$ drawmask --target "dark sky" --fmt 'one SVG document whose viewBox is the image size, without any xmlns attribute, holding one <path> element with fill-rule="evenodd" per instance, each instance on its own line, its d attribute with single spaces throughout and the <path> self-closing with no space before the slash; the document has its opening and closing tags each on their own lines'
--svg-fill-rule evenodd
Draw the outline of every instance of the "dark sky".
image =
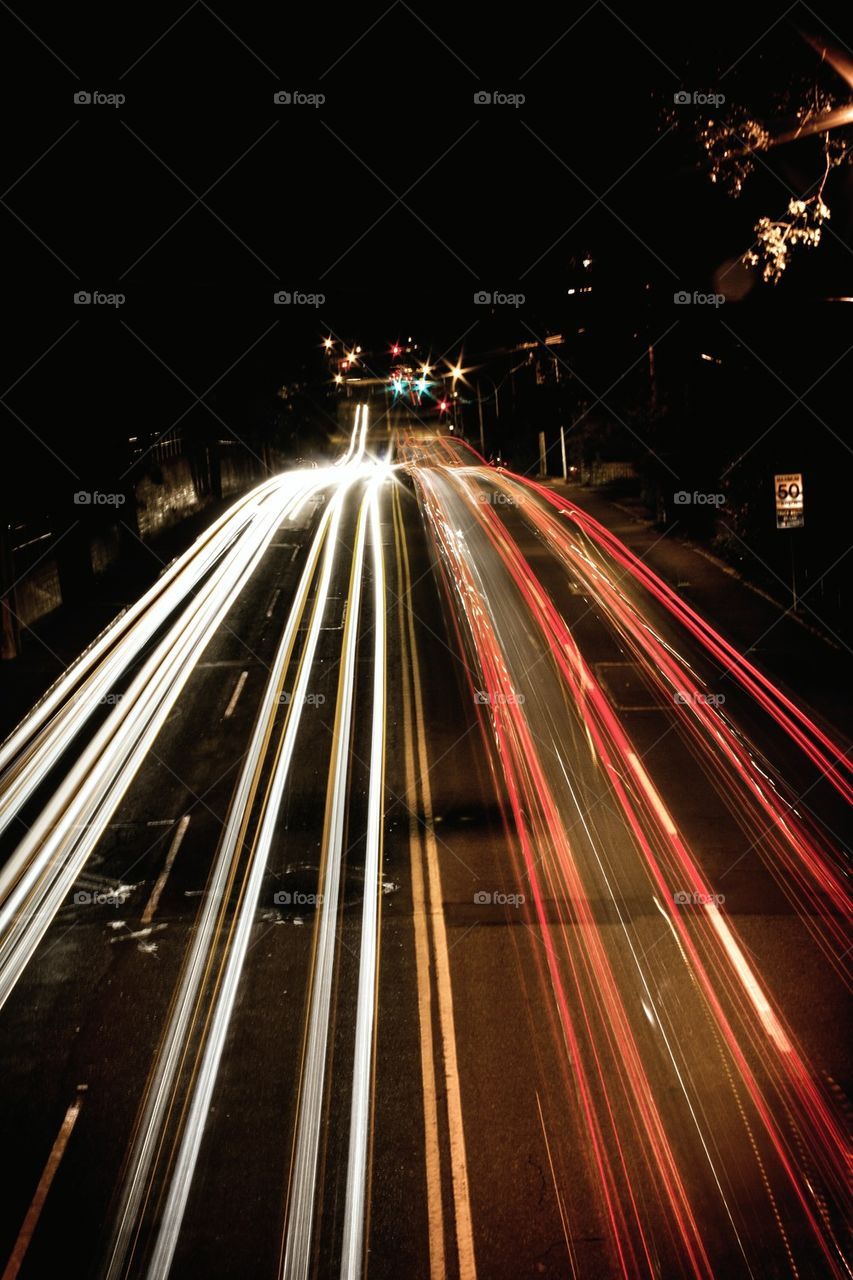
<svg viewBox="0 0 853 1280">
<path fill-rule="evenodd" d="M 747 247 L 757 215 L 781 213 L 790 194 L 813 181 L 815 154 L 803 143 L 778 153 L 735 203 L 700 174 L 686 116 L 667 128 L 675 91 L 722 92 L 728 100 L 766 103 L 777 90 L 811 76 L 816 59 L 799 30 L 827 32 L 840 49 L 853 42 L 849 6 L 687 6 L 676 22 L 660 8 L 625 3 L 497 8 L 485 5 L 273 6 L 198 2 L 122 10 L 107 4 L 0 12 L 8 64 L 2 85 L 6 139 L 4 298 L 6 437 L 31 443 L 22 484 L 31 485 L 33 459 L 55 468 L 35 437 L 62 455 L 84 433 L 97 440 L 126 434 L 126 423 L 159 431 L 210 385 L 273 386 L 297 372 L 325 329 L 372 347 L 414 331 L 437 350 L 464 337 L 467 350 L 567 321 L 566 290 L 584 254 L 595 260 L 600 332 L 647 323 L 662 323 L 673 290 L 710 289 L 716 272 Z M 772 295 L 755 287 L 729 323 L 748 323 L 751 341 L 784 328 L 785 368 L 803 352 L 803 387 L 837 319 L 803 311 L 804 300 L 853 291 L 849 176 L 840 180 L 831 238 Z M 525 312 L 488 321 L 472 300 L 476 289 L 525 293 Z M 273 305 L 276 290 L 324 295 L 321 307 Z M 125 296 L 122 306 L 74 306 L 78 289 Z M 279 90 L 326 95 L 323 105 L 273 103 Z M 125 95 L 122 105 L 74 103 L 75 92 Z M 477 92 L 525 96 L 523 105 L 474 103 Z"/>
</svg>

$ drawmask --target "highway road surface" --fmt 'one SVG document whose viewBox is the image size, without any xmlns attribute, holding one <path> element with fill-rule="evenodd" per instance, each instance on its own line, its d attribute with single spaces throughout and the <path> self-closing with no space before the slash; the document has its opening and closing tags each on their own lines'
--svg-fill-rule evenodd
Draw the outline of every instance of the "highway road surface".
<svg viewBox="0 0 853 1280">
<path fill-rule="evenodd" d="M 850 1277 L 849 819 L 853 772 L 847 743 L 728 643 L 723 619 L 706 619 L 578 506 L 539 483 L 490 466 L 452 435 L 358 404 L 349 440 L 335 464 L 276 475 L 238 501 L 92 643 L 0 747 L 0 1126 L 7 1176 L 0 1218 L 3 1278 L 70 1277 L 495 1280 L 529 1277 Z"/>
</svg>

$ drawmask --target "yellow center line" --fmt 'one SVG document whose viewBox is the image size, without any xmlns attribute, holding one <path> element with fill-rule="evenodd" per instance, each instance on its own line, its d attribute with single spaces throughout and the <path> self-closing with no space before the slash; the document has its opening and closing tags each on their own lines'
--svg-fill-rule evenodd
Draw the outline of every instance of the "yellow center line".
<svg viewBox="0 0 853 1280">
<path fill-rule="evenodd" d="M 444 1280 L 446 1272 L 435 1071 L 429 948 L 419 829 L 417 818 L 417 794 L 413 746 L 411 692 L 406 674 L 408 661 L 403 605 L 404 598 L 401 521 L 399 511 L 399 495 L 394 490 L 394 519 L 397 560 L 397 588 L 399 629 L 403 670 L 404 756 L 412 874 L 413 917 L 419 1015 L 427 1193 L 427 1213 L 431 1280 Z"/>
<path fill-rule="evenodd" d="M 414 616 L 410 607 L 407 612 L 409 650 L 414 696 L 415 725 L 417 732 L 418 758 L 425 837 L 429 914 L 432 926 L 439 1018 L 445 1074 L 452 1181 L 454 1200 L 458 1259 L 460 1280 L 476 1280 L 476 1268 L 465 1140 L 464 1134 L 449 961 L 437 845 L 435 834 L 420 672 L 414 627 Z M 411 578 L 406 540 L 403 533 L 401 540 L 407 594 L 411 591 Z"/>
</svg>

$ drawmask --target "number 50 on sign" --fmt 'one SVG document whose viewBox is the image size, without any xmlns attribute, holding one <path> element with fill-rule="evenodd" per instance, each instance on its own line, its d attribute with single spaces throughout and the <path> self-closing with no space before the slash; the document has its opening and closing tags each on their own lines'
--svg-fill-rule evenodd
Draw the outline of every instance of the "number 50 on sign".
<svg viewBox="0 0 853 1280">
<path fill-rule="evenodd" d="M 776 526 L 779 529 L 804 527 L 803 481 L 801 473 L 774 475 L 775 490 Z"/>
</svg>

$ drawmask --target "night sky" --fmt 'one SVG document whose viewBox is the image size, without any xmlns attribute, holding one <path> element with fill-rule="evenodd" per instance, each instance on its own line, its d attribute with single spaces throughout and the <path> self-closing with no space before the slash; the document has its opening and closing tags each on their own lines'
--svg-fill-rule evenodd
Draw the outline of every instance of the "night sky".
<svg viewBox="0 0 853 1280">
<path fill-rule="evenodd" d="M 818 250 L 802 250 L 777 287 L 731 265 L 750 245 L 758 216 L 781 216 L 789 197 L 812 187 L 822 164 L 814 138 L 768 152 L 736 201 L 708 181 L 695 131 L 714 107 L 672 107 L 677 91 L 718 94 L 773 122 L 816 81 L 845 101 L 848 87 L 802 38 L 817 33 L 844 51 L 851 23 L 836 7 L 717 6 L 687 11 L 677 24 L 657 9 L 605 5 L 497 11 L 488 6 L 436 7 L 421 15 L 402 2 L 341 12 L 323 7 L 208 6 L 200 1 L 188 7 L 146 8 L 121 17 L 109 6 L 22 15 L 31 31 L 7 12 L 6 138 L 6 433 L 20 454 L 8 497 L 22 515 L 52 486 L 72 483 L 63 462 L 109 468 L 130 435 L 213 421 L 197 397 L 211 390 L 216 412 L 239 435 L 255 402 L 289 379 L 325 380 L 317 342 L 327 331 L 378 354 L 410 332 L 436 354 L 481 354 L 553 331 L 584 329 L 585 349 L 563 352 L 601 391 L 620 377 L 645 342 L 661 340 L 657 361 L 684 392 L 698 348 L 727 359 L 724 386 L 697 398 L 727 397 L 731 448 L 748 441 L 758 411 L 768 425 L 794 400 L 782 430 L 799 432 L 827 465 L 846 460 L 838 387 L 852 330 L 846 305 L 821 300 L 853 293 L 851 168 L 831 177 L 831 227 Z M 726 309 L 672 309 L 674 291 L 715 291 L 725 279 Z M 477 289 L 525 294 L 523 307 L 489 310 L 472 304 Z M 795 399 L 840 359 L 815 394 L 818 415 L 837 415 L 826 432 Z M 592 258 L 593 297 L 568 299 L 584 257 Z M 324 296 L 322 306 L 274 306 L 279 289 Z M 124 296 L 122 306 L 74 306 L 80 289 Z M 80 92 L 125 95 L 122 105 L 73 102 Z M 525 96 L 523 104 L 475 104 L 477 92 Z M 273 102 L 281 90 L 326 97 L 323 104 Z"/>
</svg>

